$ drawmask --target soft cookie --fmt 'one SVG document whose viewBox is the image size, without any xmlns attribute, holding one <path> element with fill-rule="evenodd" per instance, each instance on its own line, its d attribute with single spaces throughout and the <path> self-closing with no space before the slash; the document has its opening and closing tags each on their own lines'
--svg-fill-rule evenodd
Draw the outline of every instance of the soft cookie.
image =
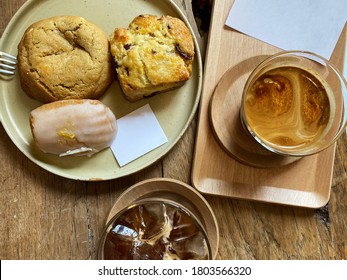
<svg viewBox="0 0 347 280">
<path fill-rule="evenodd" d="M 25 32 L 18 46 L 18 67 L 21 84 L 24 91 L 30 96 L 44 103 L 60 100 L 69 99 L 82 99 L 86 98 L 93 99 L 99 98 L 106 90 L 110 83 L 114 80 L 108 38 L 105 32 L 95 25 L 81 17 L 75 16 L 58 16 L 39 21 L 31 25 Z"/>
</svg>

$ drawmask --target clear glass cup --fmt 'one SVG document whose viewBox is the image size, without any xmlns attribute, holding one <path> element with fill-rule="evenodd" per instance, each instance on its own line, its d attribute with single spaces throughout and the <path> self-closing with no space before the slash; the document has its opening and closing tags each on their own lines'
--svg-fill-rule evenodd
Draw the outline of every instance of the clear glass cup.
<svg viewBox="0 0 347 280">
<path fill-rule="evenodd" d="M 285 156 L 296 156 L 300 157 L 315 154 L 325 149 L 334 143 L 345 130 L 347 117 L 346 113 L 347 91 L 346 81 L 334 65 L 322 57 L 313 53 L 304 51 L 284 51 L 276 54 L 268 58 L 258 65 L 250 75 L 245 85 L 242 97 L 240 114 L 243 127 L 250 133 L 257 142 L 270 151 Z"/>
<path fill-rule="evenodd" d="M 174 259 L 212 259 L 212 252 L 206 231 L 199 216 L 191 206 L 186 207 L 182 204 L 172 200 L 170 196 L 164 198 L 163 197 L 153 197 L 141 198 L 122 210 L 115 214 L 107 224 L 102 234 L 99 245 L 98 254 L 98 259 L 104 260 L 107 259 L 137 259 L 144 260 L 163 259 L 167 260 Z"/>
</svg>

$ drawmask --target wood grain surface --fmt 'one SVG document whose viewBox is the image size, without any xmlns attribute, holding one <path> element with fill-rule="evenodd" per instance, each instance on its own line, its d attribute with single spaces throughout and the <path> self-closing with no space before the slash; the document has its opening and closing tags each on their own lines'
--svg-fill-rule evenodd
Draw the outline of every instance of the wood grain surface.
<svg viewBox="0 0 347 280">
<path fill-rule="evenodd" d="M 0 259 L 95 259 L 99 238 L 109 212 L 118 196 L 127 188 L 145 179 L 159 177 L 174 178 L 191 185 L 191 171 L 196 131 L 196 117 L 182 138 L 168 155 L 152 166 L 131 176 L 115 180 L 100 182 L 85 182 L 69 180 L 49 173 L 32 163 L 17 149 L 0 125 Z M 345 134 L 337 143 L 330 202 L 318 210 L 269 204 L 211 196 L 205 196 L 215 213 L 220 227 L 220 241 L 217 259 L 347 259 L 347 148 Z M 25 0 L 0 0 L 0 34 L 2 34 L 8 22 Z M 190 1 L 176 1 L 182 9 L 189 12 L 190 8 Z M 225 1 L 227 10 L 231 7 L 229 1 Z"/>
</svg>

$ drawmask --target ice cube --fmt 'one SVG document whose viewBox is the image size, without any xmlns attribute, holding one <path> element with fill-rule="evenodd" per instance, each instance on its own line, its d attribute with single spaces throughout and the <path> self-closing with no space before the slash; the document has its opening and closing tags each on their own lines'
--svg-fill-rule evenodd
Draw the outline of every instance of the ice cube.
<svg viewBox="0 0 347 280">
<path fill-rule="evenodd" d="M 173 228 L 170 235 L 170 240 L 174 241 L 178 241 L 184 239 L 186 239 L 194 235 L 200 231 L 200 230 L 197 225 L 193 222 L 192 218 L 188 216 L 185 212 L 175 209 L 172 214 L 172 218 Z"/>
<path fill-rule="evenodd" d="M 139 207 L 139 211 L 142 219 L 141 228 L 143 232 L 142 238 L 145 239 L 150 239 L 155 236 L 159 234 L 163 231 L 166 221 L 166 208 L 164 204 L 160 203 L 149 203 L 151 204 L 140 205 Z"/>
<path fill-rule="evenodd" d="M 172 248 L 176 253 L 178 257 L 182 260 L 193 259 L 207 259 L 208 257 L 208 252 L 206 240 L 204 236 L 201 232 L 198 232 L 192 236 L 175 241 L 172 242 Z"/>
<path fill-rule="evenodd" d="M 163 243 L 162 239 L 158 239 L 160 240 L 156 240 L 156 242 L 150 244 L 146 242 L 139 241 L 135 241 L 133 244 L 133 253 L 132 251 L 133 256 L 132 259 L 143 260 L 159 260 L 163 259 L 163 257 L 165 250 L 165 246 Z"/>
<path fill-rule="evenodd" d="M 108 232 L 105 240 L 104 249 L 104 259 L 109 260 L 120 259 L 124 259 L 124 260 L 132 258 L 132 251 L 133 235 L 136 233 L 129 228 L 121 226 L 119 227 L 116 226 L 115 228 Z"/>
</svg>

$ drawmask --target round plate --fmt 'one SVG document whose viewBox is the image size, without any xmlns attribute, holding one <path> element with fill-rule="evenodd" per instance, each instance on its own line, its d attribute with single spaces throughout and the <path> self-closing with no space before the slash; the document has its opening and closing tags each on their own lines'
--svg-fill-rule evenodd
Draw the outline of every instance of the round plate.
<svg viewBox="0 0 347 280">
<path fill-rule="evenodd" d="M 124 98 L 118 83 L 115 81 L 100 100 L 112 109 L 117 119 L 141 107 L 146 104 L 150 105 L 156 116 L 168 139 L 167 143 L 130 163 L 120 168 L 109 148 L 91 157 L 67 157 L 63 158 L 53 155 L 45 154 L 37 149 L 33 141 L 29 124 L 29 113 L 41 104 L 27 96 L 21 89 L 18 73 L 12 80 L 0 80 L 0 119 L 7 133 L 16 146 L 31 160 L 48 171 L 67 178 L 82 180 L 105 180 L 117 178 L 132 174 L 152 164 L 164 156 L 176 144 L 188 127 L 196 111 L 201 94 L 202 68 L 201 57 L 196 38 L 194 37 L 196 53 L 194 60 L 192 76 L 181 88 L 146 99 L 137 102 L 131 103 Z M 32 23 L 44 18 L 60 15 L 78 15 L 96 24 L 110 35 L 116 27 L 127 27 L 133 18 L 141 14 L 168 15 L 180 18 L 190 27 L 188 21 L 175 3 L 168 0 L 155 1 L 133 0 L 121 0 L 117 1 L 101 0 L 52 0 L 48 1 L 28 0 L 14 16 L 7 27 L 0 41 L 0 50 L 4 51 L 13 55 L 17 55 L 17 46 L 27 27 Z"/>
<path fill-rule="evenodd" d="M 178 197 L 183 205 L 184 205 L 182 201 L 185 200 L 195 209 L 199 212 L 202 222 L 205 226 L 207 235 L 209 239 L 211 247 L 213 259 L 217 257 L 219 242 L 219 229 L 215 215 L 211 207 L 202 195 L 192 187 L 184 183 L 173 179 L 158 178 L 154 179 L 149 179 L 138 183 L 129 188 L 120 195 L 113 206 L 109 213 L 106 223 L 107 224 L 115 214 L 122 210 L 126 207 L 130 205 L 135 201 L 148 196 L 157 196 L 170 197 L 170 195 Z"/>
<path fill-rule="evenodd" d="M 243 128 L 240 117 L 240 111 L 243 89 L 247 79 L 254 68 L 263 60 L 268 56 L 257 56 L 244 61 L 228 70 L 222 77 L 216 87 L 210 102 L 210 106 L 209 110 L 211 127 L 218 142 L 225 151 L 231 156 L 237 160 L 245 164 L 260 168 L 268 168 L 282 166 L 297 161 L 301 157 L 292 157 L 279 155 L 271 152 L 262 146 Z"/>
</svg>

